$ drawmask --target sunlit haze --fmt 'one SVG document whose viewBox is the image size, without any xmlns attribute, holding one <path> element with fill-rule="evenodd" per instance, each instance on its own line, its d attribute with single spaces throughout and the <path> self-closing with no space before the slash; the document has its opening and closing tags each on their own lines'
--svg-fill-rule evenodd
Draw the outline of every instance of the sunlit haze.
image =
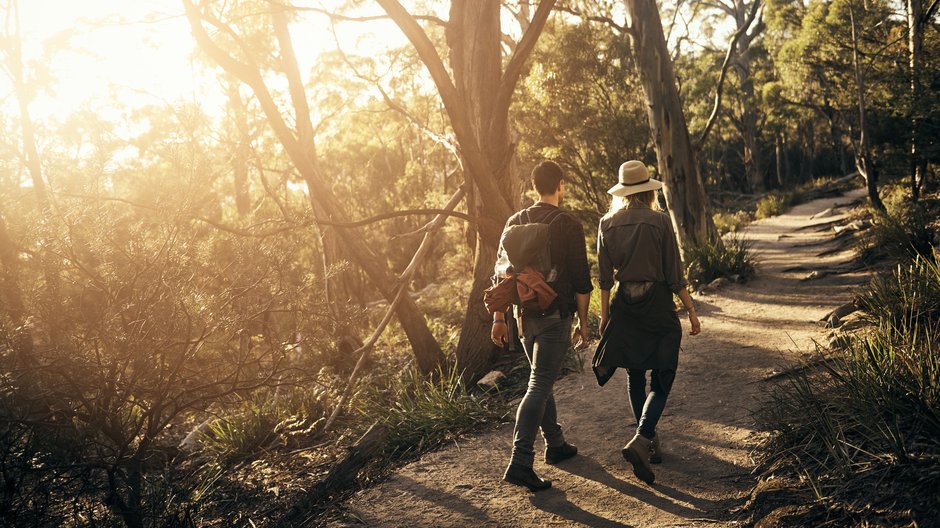
<svg viewBox="0 0 940 528">
<path fill-rule="evenodd" d="M 41 88 L 30 103 L 31 114 L 38 121 L 60 118 L 86 107 L 107 118 L 118 109 L 183 101 L 196 103 L 208 114 L 217 114 L 224 100 L 218 88 L 217 71 L 198 58 L 190 29 L 179 0 L 139 0 L 131 2 L 120 0 L 21 0 L 19 4 L 24 58 L 28 73 L 49 60 L 51 83 L 40 82 Z M 326 16 L 309 14 L 300 19 L 294 27 L 293 36 L 302 72 L 308 70 L 320 52 L 336 47 Z M 403 43 L 403 37 L 389 21 L 379 21 L 366 24 L 344 24 L 340 36 L 344 46 L 365 47 Z M 6 113 L 15 112 L 16 100 L 9 96 L 9 79 L 2 77 L 0 81 L 3 108 Z M 329 9 L 343 2 L 327 1 L 315 5 Z"/>
</svg>

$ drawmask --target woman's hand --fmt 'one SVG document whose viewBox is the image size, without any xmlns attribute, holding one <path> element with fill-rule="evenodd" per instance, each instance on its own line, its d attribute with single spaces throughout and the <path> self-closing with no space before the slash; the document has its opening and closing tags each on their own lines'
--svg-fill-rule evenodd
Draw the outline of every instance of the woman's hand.
<svg viewBox="0 0 940 528">
<path fill-rule="evenodd" d="M 503 347 L 508 341 L 508 328 L 507 323 L 503 320 L 494 320 L 491 329 L 491 339 L 496 346 Z"/>
<path fill-rule="evenodd" d="M 693 311 L 689 311 L 689 319 L 691 326 L 691 330 L 689 334 L 691 336 L 697 335 L 701 333 L 701 325 L 696 313 Z"/>
<path fill-rule="evenodd" d="M 574 346 L 575 350 L 580 350 L 587 346 L 589 339 L 589 330 L 588 325 L 584 322 L 580 322 L 575 329 L 575 334 L 578 339 Z"/>
</svg>

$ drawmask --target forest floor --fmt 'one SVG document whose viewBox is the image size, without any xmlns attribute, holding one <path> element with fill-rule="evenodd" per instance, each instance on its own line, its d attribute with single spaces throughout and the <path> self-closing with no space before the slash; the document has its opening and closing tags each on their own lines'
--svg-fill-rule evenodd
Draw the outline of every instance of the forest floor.
<svg viewBox="0 0 940 528">
<path fill-rule="evenodd" d="M 827 343 L 826 331 L 816 322 L 830 310 L 851 300 L 856 286 L 868 280 L 863 273 L 833 274 L 806 281 L 808 270 L 839 265 L 854 257 L 851 247 L 823 256 L 833 233 L 816 229 L 850 212 L 850 205 L 865 194 L 860 189 L 839 197 L 822 199 L 796 206 L 786 214 L 752 223 L 744 235 L 752 241 L 758 258 L 758 277 L 745 284 L 729 284 L 709 294 L 694 296 L 703 325 L 702 335 L 689 338 L 687 319 L 677 378 L 658 431 L 663 440 L 664 462 L 654 468 L 657 483 L 650 487 L 637 480 L 619 451 L 635 432 L 622 370 L 604 388 L 599 387 L 589 366 L 591 350 L 585 351 L 585 370 L 560 379 L 554 388 L 559 417 L 568 441 L 579 447 L 579 456 L 552 467 L 541 462 L 541 439 L 537 443 L 536 472 L 553 481 L 553 489 L 534 494 L 500 480 L 511 451 L 513 423 L 506 423 L 427 455 L 395 472 L 380 485 L 359 492 L 347 503 L 342 520 L 334 519 L 330 525 L 398 527 L 531 526 L 649 527 L 738 525 L 732 511 L 754 483 L 751 453 L 761 436 L 752 416 L 770 377 L 798 360 L 816 356 L 815 341 Z"/>
</svg>

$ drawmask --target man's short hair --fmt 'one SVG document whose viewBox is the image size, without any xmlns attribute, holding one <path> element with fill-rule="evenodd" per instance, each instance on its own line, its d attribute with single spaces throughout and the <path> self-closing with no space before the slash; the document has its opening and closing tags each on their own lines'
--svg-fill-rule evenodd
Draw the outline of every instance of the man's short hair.
<svg viewBox="0 0 940 528">
<path fill-rule="evenodd" d="M 564 179 L 562 168 L 556 163 L 552 161 L 542 161 L 533 169 L 531 174 L 533 183 L 536 191 L 542 196 L 551 195 L 558 189 L 560 182 Z"/>
</svg>

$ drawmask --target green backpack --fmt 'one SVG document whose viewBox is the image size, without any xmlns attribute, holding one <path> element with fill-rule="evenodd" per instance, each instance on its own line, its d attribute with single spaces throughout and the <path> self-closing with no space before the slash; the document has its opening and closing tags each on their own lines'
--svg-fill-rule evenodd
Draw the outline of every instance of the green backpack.
<svg viewBox="0 0 940 528">
<path fill-rule="evenodd" d="M 543 222 L 531 222 L 528 209 L 523 212 L 526 223 L 508 226 L 503 232 L 500 243 L 500 255 L 505 254 L 505 258 L 517 274 L 529 266 L 541 273 L 547 283 L 552 283 L 557 277 L 557 270 L 553 265 L 551 257 L 551 225 L 560 215 L 562 211 L 557 211 Z"/>
<path fill-rule="evenodd" d="M 551 225 L 561 212 L 557 211 L 545 222 L 531 222 L 527 209 L 524 213 L 526 223 L 507 227 L 503 232 L 495 270 L 498 283 L 484 292 L 484 301 L 489 312 L 503 311 L 508 308 L 507 303 L 519 305 L 524 309 L 540 312 L 546 311 L 552 304 L 557 295 L 549 283 L 557 278 L 558 273 L 552 262 L 551 255 Z M 538 272 L 532 274 L 528 268 Z"/>
</svg>

